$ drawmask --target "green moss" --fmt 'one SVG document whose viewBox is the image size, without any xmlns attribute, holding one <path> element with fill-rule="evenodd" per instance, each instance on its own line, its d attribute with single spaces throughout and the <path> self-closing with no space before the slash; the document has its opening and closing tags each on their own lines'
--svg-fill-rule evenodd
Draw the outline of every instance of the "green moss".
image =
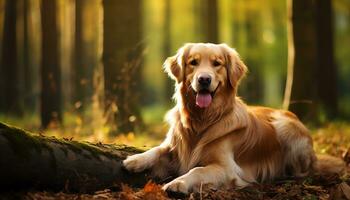
<svg viewBox="0 0 350 200">
<path fill-rule="evenodd" d="M 142 150 L 138 149 L 137 148 L 124 145 L 111 145 L 95 144 L 87 142 L 70 141 L 65 143 L 71 150 L 77 153 L 81 153 L 83 149 L 84 150 L 90 152 L 91 156 L 97 159 L 101 159 L 99 155 L 103 155 L 109 158 L 113 158 L 117 157 L 111 152 L 124 152 L 132 154 L 142 152 Z"/>
<path fill-rule="evenodd" d="M 49 143 L 53 143 L 63 146 L 59 147 L 65 154 L 67 157 L 68 149 L 89 159 L 94 158 L 100 160 L 102 155 L 107 157 L 111 159 L 118 159 L 118 156 L 114 155 L 113 152 L 121 152 L 131 154 L 138 153 L 142 152 L 142 150 L 132 147 L 124 145 L 119 145 L 95 144 L 87 142 L 83 142 L 71 141 L 63 139 L 58 139 L 54 137 L 49 137 L 34 135 L 21 129 L 14 127 L 9 126 L 0 122 L 0 134 L 4 136 L 10 143 L 11 147 L 16 154 L 23 157 L 29 157 L 31 148 L 40 153 L 44 149 L 50 152 L 54 158 L 53 150 Z M 88 154 L 82 152 L 84 151 L 88 152 Z"/>
<path fill-rule="evenodd" d="M 42 149 L 47 149 L 50 151 L 52 151 L 49 146 L 42 142 L 41 142 L 39 137 L 31 134 L 21 129 L 5 125 L 6 124 L 0 123 L 0 132 L 10 143 L 11 147 L 15 153 L 21 156 L 25 157 L 28 155 L 29 151 L 27 150 L 32 149 L 33 149 L 39 153 L 41 153 Z"/>
<path fill-rule="evenodd" d="M 74 152 L 82 155 L 86 157 L 87 158 L 93 158 L 91 157 L 101 160 L 100 156 L 102 155 L 109 158 L 113 159 L 114 158 L 119 158 L 112 153 L 115 152 L 120 152 L 132 154 L 139 153 L 143 152 L 143 151 L 134 147 L 132 147 L 125 145 L 120 145 L 104 144 L 98 143 L 100 144 L 94 144 L 89 142 L 77 141 L 70 141 L 62 139 L 58 139 L 54 137 L 46 138 L 46 139 L 57 144 L 60 144 L 65 146 L 67 148 L 61 148 L 65 153 L 67 156 L 67 150 L 69 149 Z M 83 150 L 84 150 L 90 153 L 90 155 L 86 154 L 82 154 Z"/>
<path fill-rule="evenodd" d="M 46 143 L 42 142 L 40 136 L 36 136 L 31 134 L 30 133 L 18 128 L 9 126 L 0 122 L 0 134 L 4 136 L 10 144 L 11 147 L 15 154 L 22 157 L 23 158 L 29 159 L 30 154 L 32 149 L 38 153 L 41 153 L 44 149 L 49 152 L 50 155 L 52 156 L 51 163 L 50 163 L 52 167 L 56 167 L 56 161 L 52 148 L 48 145 Z"/>
<path fill-rule="evenodd" d="M 120 150 L 125 151 L 131 153 L 141 153 L 145 151 L 142 150 L 131 146 L 123 145 L 113 145 L 116 150 Z"/>
<path fill-rule="evenodd" d="M 100 155 L 103 155 L 111 158 L 114 157 L 110 155 L 94 146 L 84 143 L 86 142 L 81 142 L 71 141 L 69 143 L 67 142 L 64 144 L 74 152 L 78 153 L 89 159 L 90 159 L 93 157 L 97 159 L 100 159 Z M 87 154 L 81 154 L 83 151 L 84 150 L 90 153 L 91 155 L 91 156 Z"/>
</svg>

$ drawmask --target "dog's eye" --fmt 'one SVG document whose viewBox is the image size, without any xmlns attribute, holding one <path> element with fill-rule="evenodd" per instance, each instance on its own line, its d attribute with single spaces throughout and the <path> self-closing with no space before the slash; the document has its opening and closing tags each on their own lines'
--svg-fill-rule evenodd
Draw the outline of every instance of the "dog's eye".
<svg viewBox="0 0 350 200">
<path fill-rule="evenodd" d="M 217 61 L 214 61 L 213 64 L 213 66 L 217 67 L 222 65 L 221 64 L 221 63 Z"/>
<path fill-rule="evenodd" d="M 192 60 L 190 63 L 190 65 L 197 66 L 198 65 L 198 61 L 196 60 Z"/>
</svg>

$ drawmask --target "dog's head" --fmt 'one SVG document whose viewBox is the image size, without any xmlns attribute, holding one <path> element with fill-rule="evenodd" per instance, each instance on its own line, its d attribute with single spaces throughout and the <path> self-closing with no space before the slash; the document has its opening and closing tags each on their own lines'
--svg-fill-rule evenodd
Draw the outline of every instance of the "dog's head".
<svg viewBox="0 0 350 200">
<path fill-rule="evenodd" d="M 216 102 L 221 104 L 225 102 L 224 98 L 228 95 L 235 95 L 236 93 L 237 87 L 241 79 L 246 73 L 247 69 L 236 51 L 225 44 L 195 43 L 188 43 L 178 50 L 177 54 L 167 59 L 164 64 L 165 71 L 169 74 L 169 76 L 175 80 L 177 85 L 181 84 L 186 88 L 185 95 L 189 95 L 193 94 L 193 100 L 198 107 L 204 109 Z"/>
</svg>

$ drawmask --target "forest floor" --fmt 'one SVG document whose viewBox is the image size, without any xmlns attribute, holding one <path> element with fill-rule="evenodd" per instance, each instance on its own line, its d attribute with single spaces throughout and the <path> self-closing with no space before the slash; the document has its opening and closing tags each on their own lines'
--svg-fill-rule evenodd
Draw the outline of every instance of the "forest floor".
<svg viewBox="0 0 350 200">
<path fill-rule="evenodd" d="M 200 192 L 184 196 L 177 194 L 167 194 L 161 190 L 161 185 L 150 182 L 146 184 L 143 188 L 132 188 L 126 185 L 120 185 L 120 187 L 109 188 L 99 191 L 87 194 L 77 193 L 70 193 L 66 191 L 57 192 L 47 191 L 29 191 L 0 193 L 0 199 L 97 199 L 167 199 L 261 199 L 277 199 L 275 200 L 294 199 L 312 200 L 317 199 L 345 199 L 350 200 L 350 123 L 334 122 L 319 128 L 315 128 L 311 129 L 315 151 L 319 154 L 329 154 L 343 159 L 347 164 L 347 171 L 342 175 L 331 175 L 325 176 L 315 175 L 300 179 L 282 180 L 267 184 L 257 184 L 241 189 L 237 189 L 233 187 L 226 189 L 214 189 L 209 186 L 203 185 Z M 159 143 L 164 136 L 165 126 L 161 125 L 153 126 L 151 137 L 148 133 L 143 133 L 135 136 L 134 133 L 130 133 L 118 136 L 115 140 L 109 142 L 125 143 L 139 147 L 148 148 Z M 83 137 L 76 135 L 72 135 L 76 139 L 89 139 L 89 136 Z M 54 131 L 48 133 L 51 135 L 57 135 L 58 133 Z M 67 135 L 61 135 L 61 137 L 71 137 Z"/>
</svg>

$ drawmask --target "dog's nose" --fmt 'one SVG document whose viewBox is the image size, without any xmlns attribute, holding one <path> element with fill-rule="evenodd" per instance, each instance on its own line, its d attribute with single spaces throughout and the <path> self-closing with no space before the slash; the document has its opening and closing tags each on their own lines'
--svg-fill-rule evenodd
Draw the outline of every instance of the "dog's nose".
<svg viewBox="0 0 350 200">
<path fill-rule="evenodd" d="M 201 87 L 205 88 L 209 87 L 209 86 L 211 82 L 211 77 L 208 75 L 199 75 L 198 78 L 198 83 L 199 83 Z"/>
</svg>

